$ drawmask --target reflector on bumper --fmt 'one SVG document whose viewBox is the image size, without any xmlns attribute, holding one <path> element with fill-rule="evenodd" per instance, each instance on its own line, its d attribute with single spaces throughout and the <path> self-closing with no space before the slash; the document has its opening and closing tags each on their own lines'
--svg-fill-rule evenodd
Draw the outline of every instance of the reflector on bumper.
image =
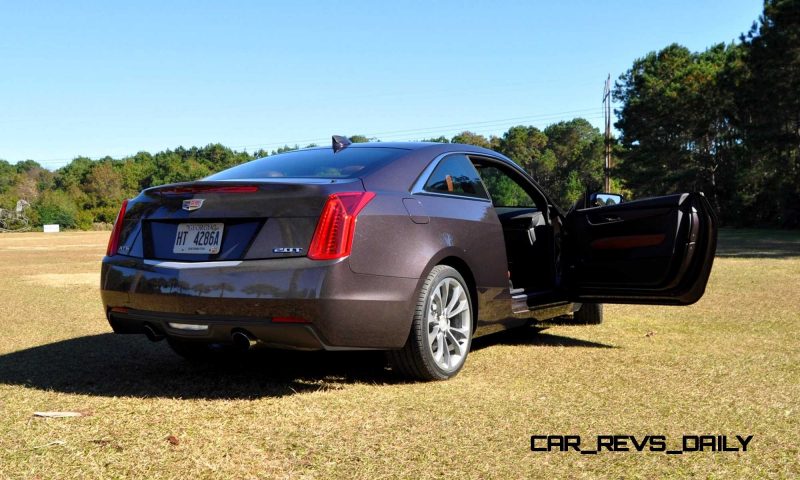
<svg viewBox="0 0 800 480">
<path fill-rule="evenodd" d="M 192 324 L 178 323 L 168 322 L 168 326 L 173 329 L 189 331 L 204 331 L 208 330 L 208 325 Z"/>
</svg>

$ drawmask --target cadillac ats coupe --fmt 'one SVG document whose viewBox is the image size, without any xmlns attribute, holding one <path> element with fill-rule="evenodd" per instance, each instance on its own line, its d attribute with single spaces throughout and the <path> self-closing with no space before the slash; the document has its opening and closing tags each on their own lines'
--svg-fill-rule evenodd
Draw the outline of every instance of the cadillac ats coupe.
<svg viewBox="0 0 800 480">
<path fill-rule="evenodd" d="M 385 349 L 393 369 L 407 376 L 428 380 L 451 378 L 462 369 L 474 336 L 572 313 L 576 322 L 600 323 L 603 303 L 688 305 L 703 296 L 716 248 L 716 218 L 702 193 L 684 193 L 625 202 L 611 194 L 590 194 L 565 214 L 523 169 L 497 152 L 469 145 L 425 143 L 349 143 L 344 137 L 334 137 L 333 148 L 310 148 L 253 160 L 197 181 L 150 188 L 122 204 L 102 265 L 102 297 L 108 321 L 116 333 L 144 334 L 153 341 L 165 339 L 180 356 L 200 359 L 213 350 L 245 350 L 255 345 L 304 350 Z"/>
</svg>

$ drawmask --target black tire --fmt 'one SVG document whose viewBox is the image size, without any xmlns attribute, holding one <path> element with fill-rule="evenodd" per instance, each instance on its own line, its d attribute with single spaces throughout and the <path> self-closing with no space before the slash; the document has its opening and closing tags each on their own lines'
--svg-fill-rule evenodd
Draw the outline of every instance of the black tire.
<svg viewBox="0 0 800 480">
<path fill-rule="evenodd" d="M 597 304 L 591 303 L 589 304 L 583 304 L 581 308 L 574 313 L 574 324 L 595 325 L 603 323 L 603 304 Z"/>
<path fill-rule="evenodd" d="M 388 358 L 393 370 L 406 377 L 425 381 L 438 380 L 444 380 L 454 377 L 462 369 L 467 357 L 471 343 L 474 310 L 468 285 L 460 273 L 453 268 L 445 265 L 439 265 L 433 268 L 423 284 L 419 293 L 410 333 L 406 343 L 402 349 L 388 352 Z M 436 360 L 429 341 L 428 316 L 429 310 L 433 311 L 431 303 L 434 296 L 434 289 L 448 278 L 457 281 L 466 296 L 468 311 L 459 315 L 457 326 L 453 328 L 463 340 L 466 331 L 466 337 L 463 345 L 459 342 L 460 349 L 463 353 L 458 358 L 457 365 L 447 369 L 441 367 Z M 450 360 L 457 350 L 454 346 L 452 355 L 448 345 L 446 356 Z M 448 330 L 451 328 L 448 320 Z M 459 306 L 463 300 L 458 302 Z"/>
</svg>

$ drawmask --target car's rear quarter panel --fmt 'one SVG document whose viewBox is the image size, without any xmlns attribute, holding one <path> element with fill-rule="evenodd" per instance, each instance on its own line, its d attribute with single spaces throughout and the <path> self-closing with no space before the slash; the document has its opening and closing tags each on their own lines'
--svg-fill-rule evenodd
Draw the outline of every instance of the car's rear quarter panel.
<svg viewBox="0 0 800 480">
<path fill-rule="evenodd" d="M 449 151 L 444 147 L 431 147 L 411 154 L 370 177 L 363 179 L 367 190 L 378 191 L 379 195 L 363 210 L 359 216 L 350 264 L 354 272 L 387 276 L 397 276 L 418 279 L 420 287 L 430 269 L 449 257 L 456 257 L 466 265 L 475 284 L 479 312 L 478 333 L 493 330 L 512 316 L 508 289 L 507 264 L 502 228 L 491 202 L 439 195 L 411 194 L 409 190 L 421 171 L 440 154 Z M 415 223 L 401 201 L 405 198 L 413 198 L 421 203 L 421 211 L 428 219 L 427 223 Z"/>
</svg>

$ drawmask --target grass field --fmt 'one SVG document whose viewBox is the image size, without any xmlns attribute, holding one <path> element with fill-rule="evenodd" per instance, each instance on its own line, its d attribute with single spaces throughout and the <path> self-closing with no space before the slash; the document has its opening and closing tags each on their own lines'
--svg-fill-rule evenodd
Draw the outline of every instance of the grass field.
<svg viewBox="0 0 800 480">
<path fill-rule="evenodd" d="M 606 306 L 606 322 L 599 326 L 554 326 L 538 333 L 533 327 L 477 340 L 463 372 L 450 382 L 405 384 L 383 368 L 379 353 L 261 353 L 237 364 L 193 367 L 172 354 L 164 343 L 152 344 L 143 337 L 112 335 L 99 305 L 98 272 L 108 233 L 0 234 L 0 478 L 106 478 L 445 477 L 476 478 L 607 477 L 798 478 L 800 469 L 800 234 L 783 232 L 727 231 L 723 235 L 706 297 L 691 307 Z M 581 454 L 530 452 L 531 434 L 597 434 L 666 435 L 675 447 L 683 434 L 755 435 L 746 453 L 697 452 L 674 456 L 649 452 Z M 83 417 L 54 419 L 32 417 L 34 411 L 81 411 Z"/>
</svg>

